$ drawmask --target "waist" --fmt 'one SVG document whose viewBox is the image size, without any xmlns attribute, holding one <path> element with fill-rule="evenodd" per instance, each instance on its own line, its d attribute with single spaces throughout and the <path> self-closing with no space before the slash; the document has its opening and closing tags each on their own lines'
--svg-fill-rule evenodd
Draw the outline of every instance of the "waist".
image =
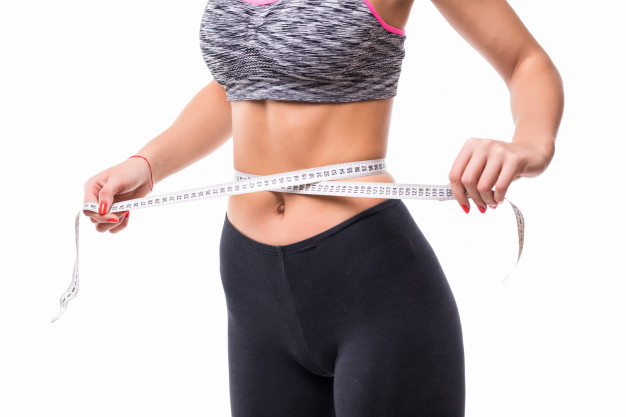
<svg viewBox="0 0 626 417">
<path fill-rule="evenodd" d="M 227 215 L 231 224 L 242 233 L 252 239 L 266 244 L 281 245 L 293 243 L 315 235 L 334 226 L 368 208 L 387 200 L 387 198 L 358 198 L 342 196 L 304 194 L 274 191 L 259 191 L 250 193 L 231 195 L 228 200 Z M 395 183 L 394 177 L 388 172 L 382 172 L 377 174 L 360 175 L 342 179 L 339 181 L 362 182 L 382 182 Z M 235 180 L 250 178 L 261 174 L 252 174 L 235 170 Z M 332 163 L 316 165 L 316 166 L 331 165 Z M 276 172 L 262 174 L 269 175 Z M 301 167 L 294 170 L 305 169 Z"/>
<path fill-rule="evenodd" d="M 384 180 L 378 182 L 394 182 L 393 178 L 388 171 L 385 157 L 371 158 L 350 161 L 339 161 L 332 163 L 310 165 L 289 171 L 282 170 L 278 172 L 258 174 L 239 171 L 235 169 L 235 182 L 233 188 L 237 191 L 241 184 L 241 191 L 251 191 L 255 189 L 264 190 L 282 195 L 301 194 L 315 194 L 314 190 L 329 188 L 338 190 L 343 187 L 358 188 L 358 184 L 347 186 L 350 182 L 360 182 L 364 181 L 373 182 L 377 179 Z M 343 180 L 339 182 L 331 182 L 334 180 Z M 338 196 L 346 194 L 335 194 Z M 336 195 L 331 193 L 326 195 Z"/>
</svg>

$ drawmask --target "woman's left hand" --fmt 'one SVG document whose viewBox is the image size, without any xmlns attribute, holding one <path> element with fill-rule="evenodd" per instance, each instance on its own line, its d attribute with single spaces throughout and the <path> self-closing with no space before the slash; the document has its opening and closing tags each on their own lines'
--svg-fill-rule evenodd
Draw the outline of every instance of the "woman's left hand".
<svg viewBox="0 0 626 417">
<path fill-rule="evenodd" d="M 526 142 L 509 142 L 471 137 L 467 140 L 455 160 L 449 175 L 450 184 L 452 193 L 467 214 L 470 206 L 468 197 L 472 199 L 483 214 L 488 204 L 492 209 L 504 201 L 505 195 L 511 183 L 522 177 L 535 177 L 542 173 L 548 166 L 551 158 L 538 145 Z"/>
</svg>

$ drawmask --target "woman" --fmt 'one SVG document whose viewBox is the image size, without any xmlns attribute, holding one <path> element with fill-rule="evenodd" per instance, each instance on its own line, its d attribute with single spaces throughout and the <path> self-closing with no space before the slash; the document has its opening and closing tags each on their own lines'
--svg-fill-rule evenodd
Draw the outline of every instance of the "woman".
<svg viewBox="0 0 626 417">
<path fill-rule="evenodd" d="M 328 416 L 349 417 L 382 416 L 463 416 L 465 403 L 464 357 L 461 327 L 455 300 L 434 252 L 400 199 L 339 197 L 262 191 L 229 196 L 220 244 L 220 271 L 228 308 L 228 349 L 231 410 L 233 416 Z M 129 213 L 107 213 L 114 202 L 143 197 L 162 179 L 207 156 L 233 136 L 234 170 L 249 174 L 264 175 L 345 162 L 385 158 L 392 105 L 404 52 L 405 27 L 413 0 L 209 0 L 203 17 L 200 35 L 203 56 L 214 78 L 187 105 L 171 127 L 148 143 L 132 157 L 90 178 L 85 185 L 85 201 L 99 201 L 100 213 L 84 211 L 100 232 L 118 233 L 128 225 Z M 467 214 L 471 197 L 481 212 L 502 202 L 511 182 L 522 177 L 534 177 L 543 172 L 551 161 L 563 104 L 562 81 L 552 62 L 505 1 L 434 0 L 435 6 L 461 35 L 490 62 L 509 87 L 516 128 L 512 142 L 473 138 L 465 142 L 448 175 L 455 198 Z M 389 173 L 342 179 L 346 181 L 395 182 Z"/>
</svg>

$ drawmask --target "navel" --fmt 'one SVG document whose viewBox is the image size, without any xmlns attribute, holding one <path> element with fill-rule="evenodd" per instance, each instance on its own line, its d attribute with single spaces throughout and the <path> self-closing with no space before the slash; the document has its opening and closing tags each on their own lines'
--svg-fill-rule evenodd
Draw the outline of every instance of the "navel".
<svg viewBox="0 0 626 417">
<path fill-rule="evenodd" d="M 284 214 L 285 209 L 285 205 L 284 202 L 280 202 L 277 208 L 278 215 L 279 214 Z"/>
</svg>

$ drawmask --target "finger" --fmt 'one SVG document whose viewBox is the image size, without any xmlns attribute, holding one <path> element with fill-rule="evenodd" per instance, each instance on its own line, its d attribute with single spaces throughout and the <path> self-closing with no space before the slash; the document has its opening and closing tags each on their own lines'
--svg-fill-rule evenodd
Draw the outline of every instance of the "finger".
<svg viewBox="0 0 626 417">
<path fill-rule="evenodd" d="M 121 220 L 119 223 L 119 225 L 115 226 L 108 231 L 111 233 L 117 233 L 122 230 L 127 226 L 128 222 L 128 212 L 126 212 L 126 214 Z"/>
<path fill-rule="evenodd" d="M 470 140 L 468 140 L 457 156 L 450 170 L 449 176 L 451 192 L 460 205 L 463 210 L 468 213 L 470 209 L 470 205 L 465 188 L 461 181 L 461 177 L 472 154 L 471 144 Z"/>
<path fill-rule="evenodd" d="M 114 196 L 124 190 L 125 185 L 122 181 L 115 179 L 111 179 L 103 185 L 98 194 L 98 215 L 104 215 L 109 213 L 110 209 L 114 202 Z"/>
<path fill-rule="evenodd" d="M 98 225 L 97 223 L 96 228 L 99 232 L 105 232 L 119 225 L 123 219 L 121 217 L 119 218 L 114 214 L 113 213 L 107 216 L 107 220 L 102 221 L 98 221 Z"/>
<path fill-rule="evenodd" d="M 84 187 L 84 204 L 90 202 L 98 202 L 98 194 L 103 185 L 97 180 L 92 178 L 85 182 Z M 102 220 L 98 215 L 99 214 L 89 210 L 83 210 L 83 214 L 91 218 L 91 219 Z"/>
<path fill-rule="evenodd" d="M 469 213 L 470 209 L 470 205 L 466 191 L 464 187 L 460 181 L 451 181 L 450 184 L 451 191 L 454 197 L 459 203 L 461 207 L 465 213 Z"/>
<path fill-rule="evenodd" d="M 496 208 L 497 204 L 494 198 L 494 193 L 493 189 L 501 170 L 503 162 L 501 157 L 496 156 L 492 153 L 487 161 L 487 162 L 477 186 L 477 190 L 484 202 L 492 208 Z"/>
<path fill-rule="evenodd" d="M 519 172 L 520 168 L 518 159 L 515 157 L 509 157 L 504 160 L 502 169 L 495 185 L 495 190 L 494 197 L 495 201 L 499 204 L 503 203 L 506 193 L 515 176 Z"/>
<path fill-rule="evenodd" d="M 84 188 L 85 196 L 84 203 L 91 202 L 97 202 L 104 186 L 109 183 L 106 177 L 97 178 L 93 177 L 86 182 Z M 96 213 L 90 210 L 83 210 L 83 214 L 101 223 L 106 223 L 112 220 L 117 220 L 119 215 L 115 215 L 111 213 L 105 214 Z M 110 207 L 108 207 L 108 203 L 106 203 L 106 212 L 110 211 Z M 105 207 L 105 203 L 100 206 L 100 211 Z"/>
<path fill-rule="evenodd" d="M 475 203 L 481 213 L 486 212 L 486 205 L 477 189 L 477 185 L 487 161 L 487 155 L 485 151 L 480 149 L 474 152 L 462 176 L 461 181 L 465 188 L 469 196 Z"/>
</svg>

